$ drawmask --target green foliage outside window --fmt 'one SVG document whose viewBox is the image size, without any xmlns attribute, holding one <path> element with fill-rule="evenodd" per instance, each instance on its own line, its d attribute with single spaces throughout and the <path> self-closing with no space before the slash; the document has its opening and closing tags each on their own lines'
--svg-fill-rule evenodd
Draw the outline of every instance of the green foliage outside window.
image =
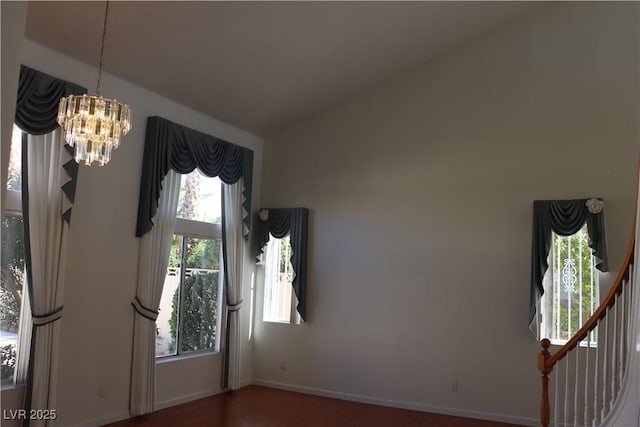
<svg viewBox="0 0 640 427">
<path fill-rule="evenodd" d="M 180 288 L 175 289 L 172 299 L 172 310 L 169 322 L 171 339 L 168 349 L 170 353 L 175 354 L 177 345 L 179 316 L 183 325 L 180 330 L 180 353 L 211 348 L 215 346 L 217 315 L 218 317 L 218 286 L 220 263 L 220 240 L 198 239 L 185 237 L 186 241 L 185 262 L 186 272 L 182 288 L 183 296 L 182 314 L 180 311 Z M 172 251 L 173 260 L 175 268 L 181 264 L 178 251 Z M 191 269 L 204 269 L 208 272 L 191 271 Z M 181 235 L 173 238 L 181 239 Z"/>
<path fill-rule="evenodd" d="M 20 314 L 23 292 L 25 256 L 23 220 L 21 216 L 6 214 L 2 221 L 2 255 L 0 263 L 0 323 L 3 333 L 17 334 L 19 326 Z M 17 345 L 13 343 L 0 347 L 0 379 L 5 380 L 13 378 L 16 360 Z"/>
</svg>

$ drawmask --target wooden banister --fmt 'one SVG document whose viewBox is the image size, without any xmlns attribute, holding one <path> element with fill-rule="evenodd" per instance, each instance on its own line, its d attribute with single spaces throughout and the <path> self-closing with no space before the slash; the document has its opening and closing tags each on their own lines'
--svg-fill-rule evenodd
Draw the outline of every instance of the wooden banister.
<svg viewBox="0 0 640 427">
<path fill-rule="evenodd" d="M 551 355 L 548 350 L 551 344 L 549 340 L 545 338 L 540 342 L 542 349 L 538 356 L 538 368 L 542 376 L 542 397 L 540 411 L 540 419 L 542 427 L 548 427 L 550 419 L 550 408 L 548 384 L 549 384 L 549 376 L 557 362 L 561 360 L 596 328 L 598 322 L 606 316 L 608 308 L 614 305 L 616 300 L 616 296 L 622 293 L 623 285 L 631 279 L 630 275 L 630 267 L 633 263 L 634 259 L 634 253 L 636 229 L 634 220 L 630 242 L 623 263 L 611 288 L 602 302 L 592 315 L 585 323 L 576 334 L 571 337 L 555 354 Z"/>
<path fill-rule="evenodd" d="M 543 427 L 548 427 L 550 419 L 550 407 L 548 387 L 549 381 L 548 376 L 551 370 L 547 368 L 547 362 L 550 356 L 548 349 L 551 343 L 548 339 L 543 339 L 541 342 L 542 349 L 538 357 L 538 366 L 542 376 L 542 391 L 540 413 L 540 419 Z"/>
<path fill-rule="evenodd" d="M 633 263 L 635 240 L 635 223 L 634 223 L 631 240 L 622 266 L 612 286 L 607 295 L 600 305 L 592 315 L 577 333 L 554 354 L 546 361 L 545 367 L 550 369 L 570 351 L 575 347 L 596 327 L 598 321 L 605 316 L 607 308 L 611 307 L 615 302 L 616 295 L 621 293 L 623 284 L 625 281 L 629 280 L 629 266 Z"/>
</svg>

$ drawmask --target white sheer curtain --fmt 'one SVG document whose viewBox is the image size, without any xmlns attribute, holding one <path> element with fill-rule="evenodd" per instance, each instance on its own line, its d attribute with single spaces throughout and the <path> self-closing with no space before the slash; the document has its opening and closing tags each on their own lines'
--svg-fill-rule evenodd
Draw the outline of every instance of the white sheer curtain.
<svg viewBox="0 0 640 427">
<path fill-rule="evenodd" d="M 265 271 L 264 275 L 265 279 L 264 290 L 264 316 L 270 320 L 277 318 L 277 309 L 278 305 L 274 302 L 278 300 L 279 280 L 281 240 L 270 236 L 264 253 L 265 255 Z"/>
<path fill-rule="evenodd" d="M 26 322 L 21 324 L 20 340 L 22 344 L 31 343 L 25 400 L 25 408 L 28 414 L 30 409 L 56 408 L 57 369 L 63 300 L 66 260 L 66 253 L 69 225 L 63 219 L 62 214 L 68 202 L 61 188 L 68 179 L 62 165 L 70 158 L 65 149 L 62 132 L 55 130 L 48 134 L 39 136 L 27 135 L 27 171 L 23 170 L 23 191 L 28 192 L 22 197 L 29 205 L 22 208 L 25 212 L 25 220 L 28 224 L 29 247 L 27 253 L 29 270 L 27 275 L 30 298 L 32 331 Z M 52 425 L 52 421 L 32 420 L 30 426 Z M 26 347 L 21 345 L 23 352 L 19 357 L 20 365 L 24 367 Z"/>
<path fill-rule="evenodd" d="M 226 324 L 224 344 L 224 357 L 223 388 L 233 390 L 240 388 L 240 337 L 239 312 L 242 302 L 243 258 L 244 254 L 243 219 L 244 214 L 243 209 L 242 179 L 231 185 L 223 184 L 223 240 L 225 289 L 224 290 L 226 306 Z"/>
<path fill-rule="evenodd" d="M 136 297 L 132 303 L 135 310 L 130 401 L 130 412 L 133 416 L 152 412 L 154 408 L 155 382 L 155 360 L 156 320 L 168 264 L 168 259 L 174 230 L 181 176 L 170 169 L 163 181 L 163 189 L 158 202 L 159 206 L 154 219 L 154 227 L 141 238 L 139 253 L 139 265 Z"/>
<path fill-rule="evenodd" d="M 26 384 L 29 363 L 29 356 L 31 344 L 31 339 L 33 324 L 31 317 L 31 308 L 29 302 L 28 286 L 25 282 L 23 289 L 22 301 L 20 313 L 18 335 L 19 335 L 17 352 L 16 357 L 16 365 L 14 373 L 14 385 Z"/>
</svg>

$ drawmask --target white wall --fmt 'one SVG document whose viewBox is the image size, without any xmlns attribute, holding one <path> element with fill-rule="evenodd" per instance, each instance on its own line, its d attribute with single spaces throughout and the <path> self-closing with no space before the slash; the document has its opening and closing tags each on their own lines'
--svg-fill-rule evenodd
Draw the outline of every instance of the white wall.
<svg viewBox="0 0 640 427">
<path fill-rule="evenodd" d="M 139 239 L 134 236 L 136 222 L 146 118 L 151 115 L 158 115 L 186 126 L 254 150 L 254 207 L 259 199 L 263 142 L 260 138 L 189 109 L 106 73 L 103 79 L 102 94 L 130 104 L 133 112 L 132 130 L 125 138 L 108 165 L 102 168 L 81 166 L 71 227 L 59 371 L 58 405 L 59 425 L 95 425 L 128 416 L 129 380 L 131 365 L 133 310 L 130 303 L 135 295 Z M 160 407 L 221 391 L 221 354 L 157 364 L 157 400 Z M 95 89 L 97 70 L 25 39 L 23 63 L 33 68 L 87 87 L 91 94 Z M 252 378 L 251 347 L 248 342 L 249 308 L 241 311 L 243 346 L 242 380 L 246 383 Z M 249 279 L 253 271 L 253 264 L 248 262 L 245 274 L 247 278 L 245 296 L 249 291 Z M 98 398 L 98 385 L 104 388 L 104 398 Z M 11 393 L 3 391 L 3 399 Z"/>
<path fill-rule="evenodd" d="M 308 207 L 310 211 L 308 323 L 298 326 L 262 322 L 262 285 L 258 286 L 254 349 L 254 373 L 257 383 L 398 406 L 537 424 L 540 388 L 535 358 L 540 348 L 527 327 L 529 289 L 532 200 L 593 197 L 604 197 L 611 270 L 601 278 L 606 288 L 615 276 L 627 246 L 633 220 L 638 153 L 638 3 L 562 3 L 548 5 L 519 20 L 304 123 L 266 139 L 262 207 Z M 452 380 L 459 380 L 459 391 L 449 391 Z M 279 370 L 280 360 L 287 360 L 287 370 Z"/>
<path fill-rule="evenodd" d="M 1 86 L 5 88 L 17 86 L 19 74 L 22 43 L 26 20 L 27 6 L 26 2 L 1 2 L 0 6 L 1 24 L 1 47 L 2 57 Z M 17 91 L 3 91 L 1 107 L 1 136 L 2 146 L 0 158 L 0 189 L 5 187 L 8 168 L 11 136 L 13 124 L 13 118 L 15 114 Z M 1 192 L 2 196 L 0 207 L 4 205 L 5 192 Z"/>
</svg>

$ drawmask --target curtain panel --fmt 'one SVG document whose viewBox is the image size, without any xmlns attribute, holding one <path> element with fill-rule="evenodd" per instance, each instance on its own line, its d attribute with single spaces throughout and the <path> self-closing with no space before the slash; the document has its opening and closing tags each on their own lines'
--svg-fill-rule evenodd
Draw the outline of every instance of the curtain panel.
<svg viewBox="0 0 640 427">
<path fill-rule="evenodd" d="M 72 150 L 65 142 L 57 123 L 58 104 L 61 97 L 87 93 L 85 88 L 22 65 L 20 71 L 15 117 L 16 124 L 24 131 L 22 140 L 23 146 L 22 172 L 23 178 L 23 214 L 25 226 L 26 284 L 24 295 L 28 300 L 23 303 L 20 331 L 20 352 L 16 366 L 17 380 L 26 373 L 25 410 L 55 407 L 57 372 L 57 361 L 63 304 L 63 293 L 65 281 L 66 246 L 75 194 L 78 166 L 72 158 Z M 45 425 L 46 421 L 34 421 L 32 425 Z M 24 425 L 30 425 L 30 420 L 25 420 Z"/>
<path fill-rule="evenodd" d="M 44 135 L 58 129 L 57 116 L 60 98 L 70 95 L 81 95 L 86 93 L 87 89 L 72 83 L 51 76 L 21 64 L 15 119 L 16 124 L 26 133 L 32 135 Z M 62 185 L 62 189 L 66 197 L 63 214 L 65 221 L 70 225 L 71 215 L 71 208 L 74 202 L 77 183 L 78 165 L 73 158 L 73 148 L 64 142 L 65 151 L 69 154 L 62 165 L 68 178 Z"/>
<path fill-rule="evenodd" d="M 253 172 L 253 151 L 174 123 L 160 117 L 155 116 L 147 118 L 147 124 L 140 190 L 136 235 L 145 239 L 148 234 L 155 233 L 154 218 L 157 214 L 163 179 L 171 170 L 177 175 L 190 173 L 196 168 L 209 177 L 218 176 L 223 183 L 223 224 L 224 280 L 226 304 L 226 326 L 223 349 L 225 354 L 223 381 L 225 388 L 239 388 L 240 332 L 238 314 L 242 301 L 242 258 L 244 243 L 249 231 Z M 150 377 L 153 373 L 147 369 L 146 380 L 135 384 L 136 402 L 134 403 L 134 385 L 132 380 L 132 394 L 131 413 L 135 415 L 152 411 L 153 383 Z M 150 257 L 163 260 L 165 272 L 168 252 L 156 247 L 142 244 L 140 258 Z M 155 321 L 154 305 L 144 305 L 144 301 L 133 301 L 134 308 L 142 317 L 145 312 L 149 319 Z M 145 363 L 141 358 L 148 357 L 143 352 L 133 353 L 133 367 Z M 160 292 L 165 281 L 157 279 Z M 171 213 L 175 221 L 176 209 L 175 205 Z M 165 223 L 160 217 L 155 220 Z"/>
<path fill-rule="evenodd" d="M 141 237 L 153 228 L 153 219 L 157 209 L 162 180 L 170 168 L 180 174 L 187 174 L 197 168 L 205 175 L 211 177 L 217 176 L 226 184 L 233 184 L 243 178 L 243 208 L 244 236 L 248 235 L 250 217 L 253 170 L 253 151 L 185 127 L 160 117 L 155 116 L 147 118 L 147 124 L 136 231 L 136 236 Z"/>
<path fill-rule="evenodd" d="M 65 284 L 66 254 L 69 224 L 64 218 L 63 212 L 68 201 L 62 189 L 63 182 L 67 179 L 62 166 L 71 156 L 64 146 L 62 132 L 58 129 L 48 134 L 35 136 L 29 135 L 23 138 L 23 215 L 25 227 L 26 282 L 31 316 L 21 320 L 20 341 L 30 340 L 24 410 L 56 408 L 57 366 L 61 325 L 60 321 L 63 311 L 63 293 Z M 48 426 L 53 421 L 26 419 L 24 425 Z M 18 359 L 22 364 L 25 360 L 24 355 L 19 355 Z M 21 343 L 20 348 L 26 352 L 25 343 Z M 23 371 L 23 367 L 18 367 L 17 372 Z"/>
<path fill-rule="evenodd" d="M 257 221 L 257 240 L 256 257 L 262 253 L 270 235 L 272 235 L 276 238 L 282 238 L 289 234 L 292 251 L 291 262 L 294 272 L 294 277 L 292 281 L 292 285 L 298 301 L 297 310 L 303 320 L 306 320 L 307 251 L 308 231 L 308 209 L 304 208 L 286 208 L 282 209 L 260 209 L 260 221 Z"/>
<path fill-rule="evenodd" d="M 222 191 L 223 208 L 222 212 L 223 246 L 223 266 L 225 309 L 225 334 L 222 342 L 223 358 L 223 372 L 222 387 L 227 390 L 235 390 L 240 388 L 240 364 L 241 344 L 239 311 L 242 305 L 243 261 L 244 246 L 243 231 L 242 182 L 229 185 L 224 183 Z"/>
<path fill-rule="evenodd" d="M 133 417 L 154 411 L 155 391 L 155 361 L 156 321 L 161 299 L 175 225 L 177 204 L 179 195 L 181 176 L 173 171 L 169 171 L 164 180 L 164 187 L 159 199 L 159 206 L 156 217 L 156 226 L 142 237 L 139 249 L 138 280 L 136 294 L 132 304 L 135 311 L 134 324 L 132 365 L 131 374 L 130 413 Z"/>
<path fill-rule="evenodd" d="M 534 201 L 533 208 L 533 224 L 531 270 L 529 323 L 531 326 L 537 315 L 537 304 L 544 293 L 543 280 L 548 267 L 548 257 L 552 242 L 552 231 L 561 236 L 570 236 L 579 231 L 586 223 L 588 228 L 589 245 L 596 260 L 596 268 L 603 272 L 608 271 L 603 204 L 602 199 L 577 199 L 573 200 L 544 200 Z"/>
</svg>

